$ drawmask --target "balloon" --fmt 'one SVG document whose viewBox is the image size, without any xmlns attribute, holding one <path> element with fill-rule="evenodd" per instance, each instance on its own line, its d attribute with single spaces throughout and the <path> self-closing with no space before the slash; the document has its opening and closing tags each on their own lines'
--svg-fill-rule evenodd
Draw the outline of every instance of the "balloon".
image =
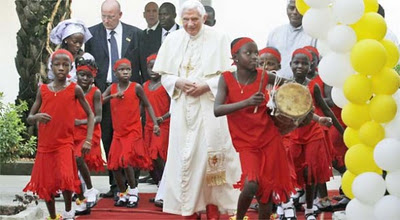
<svg viewBox="0 0 400 220">
<path fill-rule="evenodd" d="M 398 197 L 399 199 L 400 197 L 400 170 L 397 171 L 389 172 L 388 173 L 385 178 L 386 180 L 386 185 L 387 189 L 390 194 Z"/>
<path fill-rule="evenodd" d="M 356 130 L 350 127 L 347 127 L 344 132 L 343 136 L 345 145 L 349 148 L 353 146 L 361 143 L 361 142 L 358 135 L 358 130 Z"/>
<path fill-rule="evenodd" d="M 365 123 L 360 127 L 359 132 L 359 138 L 362 143 L 368 146 L 374 147 L 380 141 L 385 138 L 385 130 L 380 123 L 378 123 L 374 121 L 370 121 Z"/>
<path fill-rule="evenodd" d="M 362 0 L 336 0 L 333 5 L 332 8 L 333 16 L 337 23 L 347 24 L 351 24 L 355 23 L 363 16 L 364 12 L 364 4 Z"/>
<path fill-rule="evenodd" d="M 318 39 L 318 41 L 317 48 L 321 56 L 324 56 L 332 52 L 329 46 L 327 41 L 322 39 Z"/>
<path fill-rule="evenodd" d="M 330 8 L 310 8 L 304 15 L 303 17 L 302 24 L 305 32 L 309 35 L 314 38 L 321 39 L 326 39 L 328 30 L 335 24 L 333 19 L 332 12 Z"/>
<path fill-rule="evenodd" d="M 357 40 L 357 36 L 352 28 L 346 25 L 336 25 L 330 29 L 327 36 L 328 44 L 331 50 L 335 52 L 342 53 L 346 53 L 351 51 L 352 47 L 356 44 Z"/>
<path fill-rule="evenodd" d="M 378 94 L 382 94 L 391 95 L 395 93 L 398 89 L 400 86 L 400 82 L 397 77 L 399 77 L 397 73 L 394 69 L 386 67 L 384 67 L 381 72 L 375 75 L 373 75 L 371 79 L 372 83 L 372 89 L 373 93 Z"/>
<path fill-rule="evenodd" d="M 330 0 L 304 0 L 304 2 L 312 8 L 327 8 L 332 1 Z"/>
<path fill-rule="evenodd" d="M 400 170 L 400 141 L 390 138 L 386 138 L 379 142 L 376 146 L 374 150 L 374 159 L 377 165 L 382 169 L 389 171 L 396 171 Z"/>
<path fill-rule="evenodd" d="M 388 58 L 385 66 L 391 68 L 395 67 L 397 64 L 399 60 L 400 55 L 399 50 L 395 43 L 390 40 L 386 39 L 383 39 L 381 42 L 385 48 L 387 52 L 388 56 Z"/>
<path fill-rule="evenodd" d="M 366 172 L 359 175 L 355 178 L 353 183 L 352 186 L 352 191 L 355 197 L 363 203 L 366 204 L 372 205 L 375 203 L 384 196 L 386 190 L 386 186 L 385 181 L 379 174 L 372 172 Z"/>
<path fill-rule="evenodd" d="M 342 87 L 347 78 L 355 72 L 351 65 L 349 53 L 345 54 L 331 52 L 323 57 L 320 62 L 318 67 L 318 71 L 320 76 L 324 83 L 334 87 Z"/>
<path fill-rule="evenodd" d="M 378 41 L 370 39 L 365 39 L 367 40 L 362 40 L 355 44 L 351 52 L 351 62 L 353 67 L 357 72 L 365 74 L 372 75 L 380 72 L 385 65 L 387 60 L 387 53 L 384 46 Z"/>
<path fill-rule="evenodd" d="M 379 41 L 383 39 L 385 36 L 387 31 L 387 27 L 386 23 L 384 19 L 380 14 L 374 12 L 370 12 L 365 14 L 364 14 L 358 22 L 352 25 L 353 28 L 357 36 L 358 41 L 359 40 L 368 39 L 374 39 Z"/>
<path fill-rule="evenodd" d="M 400 140 L 400 116 L 399 109 L 398 107 L 398 111 L 394 119 L 388 123 L 386 124 L 385 129 L 385 137 L 388 138 L 393 138 L 399 140 Z"/>
<path fill-rule="evenodd" d="M 331 91 L 331 97 L 335 105 L 341 108 L 343 108 L 348 102 L 348 101 L 344 95 L 343 92 L 342 88 L 334 87 L 333 87 Z"/>
<path fill-rule="evenodd" d="M 397 105 L 395 101 L 392 96 L 388 95 L 377 95 L 370 101 L 369 106 L 369 110 L 371 118 L 377 122 L 382 123 L 386 123 L 391 121 L 395 116 L 397 112 Z"/>
<path fill-rule="evenodd" d="M 298 11 L 301 15 L 304 15 L 309 8 L 310 10 L 310 6 L 307 5 L 304 1 L 305 0 L 296 0 L 295 4 Z"/>
<path fill-rule="evenodd" d="M 357 104 L 365 104 L 372 96 L 372 83 L 370 79 L 366 76 L 362 74 L 353 74 L 347 78 L 343 86 L 343 91 L 346 98 L 350 101 Z"/>
<path fill-rule="evenodd" d="M 348 198 L 353 199 L 354 197 L 354 195 L 352 191 L 352 185 L 354 180 L 356 176 L 354 174 L 347 170 L 343 175 L 342 178 L 342 189 L 345 194 Z"/>
<path fill-rule="evenodd" d="M 374 216 L 373 209 L 374 211 L 373 206 L 368 205 L 361 202 L 357 199 L 352 199 L 348 204 L 346 207 L 346 220 L 376 220 L 376 218 Z"/>
<path fill-rule="evenodd" d="M 349 103 L 343 107 L 341 115 L 343 121 L 346 125 L 355 129 L 359 129 L 361 126 L 363 124 L 371 119 L 370 117 L 369 110 L 367 105 L 360 105 L 352 103 Z"/>
<path fill-rule="evenodd" d="M 398 197 L 391 195 L 386 195 L 377 202 L 374 207 L 374 214 L 377 220 L 399 220 L 400 218 L 400 200 Z"/>
<path fill-rule="evenodd" d="M 373 157 L 373 148 L 366 146 L 363 144 L 357 144 L 348 149 L 346 154 L 345 155 L 345 164 L 347 169 L 352 173 L 356 175 L 358 175 L 365 172 L 375 172 L 381 175 L 382 171 L 376 164 Z"/>
<path fill-rule="evenodd" d="M 378 0 L 363 0 L 364 2 L 365 8 L 364 12 L 366 13 L 371 12 L 377 12 L 379 7 L 379 5 Z"/>
</svg>

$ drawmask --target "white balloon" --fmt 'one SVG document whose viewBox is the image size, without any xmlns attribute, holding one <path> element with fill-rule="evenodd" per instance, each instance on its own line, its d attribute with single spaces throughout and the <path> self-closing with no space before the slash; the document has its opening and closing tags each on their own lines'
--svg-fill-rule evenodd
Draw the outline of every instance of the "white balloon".
<svg viewBox="0 0 400 220">
<path fill-rule="evenodd" d="M 332 52 L 329 46 L 327 41 L 325 40 L 319 39 L 317 42 L 317 48 L 321 56 L 324 56 Z"/>
<path fill-rule="evenodd" d="M 355 198 L 350 201 L 346 207 L 346 219 L 349 220 L 374 220 L 373 206 L 361 203 L 358 199 Z"/>
<path fill-rule="evenodd" d="M 398 105 L 398 110 L 394 119 L 385 125 L 385 137 L 388 138 L 392 138 L 396 139 L 400 141 L 400 105 Z"/>
<path fill-rule="evenodd" d="M 338 23 L 347 24 L 353 24 L 357 22 L 362 16 L 364 13 L 364 4 L 363 0 L 335 0 L 332 7 L 332 13 L 336 22 Z"/>
<path fill-rule="evenodd" d="M 331 86 L 336 87 L 342 87 L 346 79 L 351 75 L 355 73 L 355 71 L 351 65 L 350 56 L 349 52 L 345 54 L 332 52 L 322 58 L 318 68 L 318 72 L 323 82 Z"/>
<path fill-rule="evenodd" d="M 304 15 L 303 17 L 302 24 L 305 32 L 309 35 L 314 38 L 322 39 L 326 39 L 327 35 L 327 33 L 331 27 L 335 24 L 333 19 L 332 12 L 330 8 L 310 8 Z"/>
<path fill-rule="evenodd" d="M 352 48 L 356 43 L 357 41 L 357 37 L 355 31 L 350 27 L 346 25 L 336 25 L 329 30 L 327 37 L 328 44 L 331 50 L 339 53 L 343 53 L 350 52 Z"/>
<path fill-rule="evenodd" d="M 400 170 L 396 171 L 387 173 L 386 178 L 386 185 L 387 189 L 390 194 L 395 196 L 399 198 L 400 200 Z"/>
<path fill-rule="evenodd" d="M 373 205 L 380 199 L 384 196 L 386 190 L 386 186 L 385 181 L 379 174 L 372 172 L 366 172 L 357 176 L 354 180 L 352 184 L 352 191 L 355 197 L 360 201 L 365 204 Z"/>
<path fill-rule="evenodd" d="M 331 91 L 331 95 L 332 99 L 336 106 L 343 108 L 348 102 L 348 101 L 345 96 L 343 92 L 343 89 L 338 87 L 333 87 Z"/>
<path fill-rule="evenodd" d="M 374 149 L 374 159 L 376 163 L 381 169 L 389 171 L 395 171 L 400 170 L 400 141 L 392 138 L 385 138 L 376 145 Z"/>
<path fill-rule="evenodd" d="M 304 0 L 305 3 L 312 8 L 326 8 L 333 2 L 330 0 Z"/>
<path fill-rule="evenodd" d="M 386 195 L 376 203 L 374 207 L 374 211 L 375 219 L 378 220 L 399 220 L 400 218 L 400 199 L 395 196 L 391 195 Z"/>
</svg>

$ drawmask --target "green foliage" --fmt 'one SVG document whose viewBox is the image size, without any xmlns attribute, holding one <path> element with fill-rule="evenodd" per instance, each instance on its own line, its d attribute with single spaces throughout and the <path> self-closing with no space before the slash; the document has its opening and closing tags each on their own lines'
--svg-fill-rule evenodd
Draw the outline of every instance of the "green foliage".
<svg viewBox="0 0 400 220">
<path fill-rule="evenodd" d="M 29 156 L 34 154 L 36 149 L 36 137 L 32 136 L 28 138 L 23 138 L 28 136 L 25 124 L 22 122 L 21 118 L 24 111 L 28 110 L 27 103 L 23 101 L 19 104 L 6 104 L 2 102 L 3 95 L 0 91 L 0 162 L 7 163 L 14 161 L 22 156 Z"/>
<path fill-rule="evenodd" d="M 400 64 L 397 64 L 394 69 L 395 69 L 395 70 L 400 76 Z"/>
</svg>

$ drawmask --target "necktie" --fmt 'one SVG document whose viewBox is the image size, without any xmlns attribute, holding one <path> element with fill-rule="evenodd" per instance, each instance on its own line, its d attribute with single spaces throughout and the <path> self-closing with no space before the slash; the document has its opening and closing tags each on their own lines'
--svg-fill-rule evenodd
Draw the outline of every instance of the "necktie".
<svg viewBox="0 0 400 220">
<path fill-rule="evenodd" d="M 168 31 L 163 35 L 166 36 L 169 34 L 169 31 Z"/>
<path fill-rule="evenodd" d="M 110 34 L 111 35 L 110 39 L 110 43 L 111 61 L 111 68 L 112 68 L 114 64 L 119 58 L 118 51 L 118 47 L 114 34 L 116 33 L 115 31 L 111 31 Z M 117 79 L 115 75 L 116 74 L 112 74 L 112 82 L 116 82 L 117 80 Z"/>
</svg>

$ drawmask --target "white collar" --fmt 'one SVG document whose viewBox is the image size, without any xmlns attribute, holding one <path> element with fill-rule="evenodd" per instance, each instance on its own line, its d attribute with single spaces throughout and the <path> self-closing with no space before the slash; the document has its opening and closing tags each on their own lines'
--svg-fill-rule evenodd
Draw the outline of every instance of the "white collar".
<svg viewBox="0 0 400 220">
<path fill-rule="evenodd" d="M 163 28 L 162 29 L 162 36 L 166 35 L 164 34 L 168 32 L 170 33 L 176 30 L 177 30 L 177 24 L 175 24 L 171 27 L 170 31 L 169 29 L 168 31 Z"/>
<path fill-rule="evenodd" d="M 154 31 L 157 27 L 159 25 L 159 21 L 158 20 L 156 24 L 149 28 L 150 27 L 146 28 L 146 31 L 153 30 Z"/>
<path fill-rule="evenodd" d="M 122 31 L 123 33 L 122 26 L 121 22 L 119 22 L 115 29 L 112 31 L 115 31 L 117 35 L 122 36 Z M 110 37 L 110 32 L 113 30 L 106 29 L 107 35 L 108 40 Z"/>
</svg>

